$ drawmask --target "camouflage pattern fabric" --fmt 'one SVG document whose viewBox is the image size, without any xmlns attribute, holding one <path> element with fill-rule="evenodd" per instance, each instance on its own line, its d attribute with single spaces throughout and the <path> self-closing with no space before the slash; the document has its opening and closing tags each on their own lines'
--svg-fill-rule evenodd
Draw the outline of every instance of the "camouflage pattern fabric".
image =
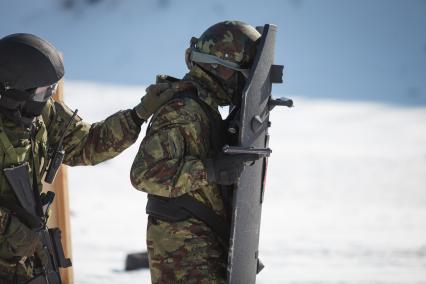
<svg viewBox="0 0 426 284">
<path fill-rule="evenodd" d="M 256 53 L 256 46 L 254 43 L 260 38 L 260 33 L 254 28 L 252 26 L 240 21 L 226 21 L 214 25 L 209 28 L 196 40 L 194 48 L 198 51 L 208 54 L 216 56 L 220 58 L 237 64 L 244 68 L 250 66 Z"/>
<path fill-rule="evenodd" d="M 140 132 L 140 126 L 137 125 L 132 118 L 130 110 L 120 111 L 108 117 L 103 121 L 91 124 L 82 121 L 80 117 L 76 117 L 64 139 L 64 148 L 66 155 L 64 161 L 65 164 L 70 166 L 85 165 L 95 165 L 116 156 L 135 142 Z M 53 142 L 48 144 L 55 145 L 72 115 L 72 111 L 62 103 L 54 102 L 52 99 L 43 113 L 48 131 L 48 140 Z"/>
<path fill-rule="evenodd" d="M 195 219 L 191 218 L 183 222 L 169 223 L 150 217 L 148 218 L 147 238 L 147 243 L 149 259 L 151 278 L 152 283 L 224 283 L 226 278 L 226 266 L 227 250 L 224 249 L 224 245 L 206 225 Z"/>
<path fill-rule="evenodd" d="M 140 126 L 133 121 L 130 110 L 125 110 L 110 116 L 103 121 L 92 124 L 84 122 L 77 115 L 65 136 L 63 143 L 66 154 L 64 163 L 71 166 L 84 165 L 94 165 L 114 157 L 135 142 L 140 131 Z M 36 274 L 38 270 L 34 265 L 32 253 L 23 250 L 28 249 L 32 251 L 37 249 L 31 240 L 33 232 L 16 218 L 11 222 L 8 211 L 0 207 L 0 283 L 24 283 Z M 13 122 L 8 121 L 0 112 L 0 199 L 7 204 L 19 204 L 3 173 L 3 169 L 24 162 L 29 162 L 32 166 L 30 138 L 29 131 L 17 126 Z M 66 126 L 72 115 L 72 111 L 64 104 L 50 99 L 44 109 L 42 116 L 38 117 L 36 122 L 37 130 L 35 141 L 35 168 L 38 174 L 37 179 L 40 189 L 42 189 L 41 181 L 46 171 L 48 159 L 47 158 L 48 150 L 56 146 Z"/>
<path fill-rule="evenodd" d="M 198 65 L 211 74 L 220 82 L 219 84 L 225 88 L 226 93 L 218 93 L 217 95 L 220 99 L 229 101 L 233 97 L 233 104 L 238 104 L 245 81 L 244 76 L 248 78 L 249 68 L 255 58 L 257 42 L 260 37 L 260 33 L 253 27 L 243 22 L 237 21 L 224 21 L 216 24 L 210 27 L 198 38 L 193 37 L 191 40 L 191 46 L 186 51 L 186 60 L 188 67 L 192 68 L 194 65 Z M 218 63 L 206 63 L 216 57 Z"/>
<path fill-rule="evenodd" d="M 202 160 L 213 155 L 210 137 L 210 127 L 208 118 L 198 103 L 189 98 L 176 98 L 165 105 L 153 116 L 150 127 L 141 145 L 131 169 L 131 180 L 134 187 L 149 194 L 165 197 L 176 197 L 185 194 L 189 194 L 213 209 L 216 213 L 225 217 L 226 214 L 220 192 L 216 184 L 212 184 L 207 181 L 207 173 Z M 224 283 L 226 279 L 227 244 L 222 243 L 212 230 L 203 223 L 193 218 L 181 222 L 171 223 L 159 220 L 153 217 L 149 217 L 147 232 L 147 243 L 152 283 Z M 214 111 L 218 112 L 218 105 L 228 103 L 223 89 L 200 68 L 195 65 L 182 81 L 170 84 L 169 91 L 179 92 L 187 87 L 190 82 L 197 90 L 198 96 L 211 107 Z"/>
</svg>

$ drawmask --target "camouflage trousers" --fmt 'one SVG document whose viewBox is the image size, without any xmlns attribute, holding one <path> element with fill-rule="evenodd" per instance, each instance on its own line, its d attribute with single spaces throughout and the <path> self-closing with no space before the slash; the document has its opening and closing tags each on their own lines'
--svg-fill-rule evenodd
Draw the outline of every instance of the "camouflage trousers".
<svg viewBox="0 0 426 284">
<path fill-rule="evenodd" d="M 32 275 L 32 268 L 28 261 L 24 263 L 11 264 L 4 260 L 0 259 L 0 284 L 21 284 L 25 283 L 30 280 L 33 276 Z"/>
<path fill-rule="evenodd" d="M 158 284 L 169 283 L 225 283 L 226 279 L 227 248 L 217 238 L 210 228 L 203 223 L 195 219 L 191 218 L 181 222 L 171 223 L 159 220 L 149 215 L 148 221 L 147 234 L 147 242 L 150 270 L 152 283 Z"/>
</svg>

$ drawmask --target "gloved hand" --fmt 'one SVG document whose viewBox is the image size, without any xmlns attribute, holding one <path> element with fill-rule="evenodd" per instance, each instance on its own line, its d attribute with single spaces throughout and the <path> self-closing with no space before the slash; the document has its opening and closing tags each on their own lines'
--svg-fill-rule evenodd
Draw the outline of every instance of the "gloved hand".
<svg viewBox="0 0 426 284">
<path fill-rule="evenodd" d="M 259 156 L 251 154 L 242 154 L 232 155 L 220 153 L 212 159 L 207 159 L 203 161 L 207 171 L 207 177 L 208 181 L 223 185 L 229 185 L 237 183 L 240 176 L 244 168 L 244 164 L 247 162 L 252 161 L 259 159 Z"/>
<path fill-rule="evenodd" d="M 36 247 L 40 245 L 41 241 L 37 233 L 36 233 L 23 223 L 16 217 L 12 215 L 9 215 L 8 223 L 3 233 L 0 237 L 3 241 L 1 242 L 0 249 L 0 257 L 7 259 L 17 257 L 30 256 L 34 254 Z"/>
<path fill-rule="evenodd" d="M 150 116 L 155 112 L 164 104 L 172 98 L 174 93 L 173 89 L 171 89 L 171 83 L 160 83 L 158 84 L 154 84 L 149 86 L 146 90 L 146 95 L 142 97 L 141 101 L 134 109 L 137 116 L 142 120 L 147 121 Z"/>
</svg>

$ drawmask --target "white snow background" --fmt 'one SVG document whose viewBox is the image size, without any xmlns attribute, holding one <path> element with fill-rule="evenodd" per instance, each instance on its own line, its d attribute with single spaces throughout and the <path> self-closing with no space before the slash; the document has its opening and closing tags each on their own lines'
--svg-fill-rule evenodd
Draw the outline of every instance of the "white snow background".
<svg viewBox="0 0 426 284">
<path fill-rule="evenodd" d="M 296 97 L 294 109 L 275 109 L 271 117 L 272 121 L 270 146 L 274 150 L 270 159 L 261 228 L 260 257 L 267 267 L 258 275 L 258 283 L 426 283 L 426 148 L 426 108 L 401 108 L 372 103 L 351 103 L 328 100 L 316 100 Z M 138 147 L 134 146 L 115 159 L 95 167 L 69 168 L 72 217 L 72 229 L 76 283 L 149 283 L 149 274 L 145 272 L 122 273 L 125 253 L 144 249 L 146 217 L 144 213 L 145 195 L 133 189 L 128 178 L 130 166 Z M 90 83 L 68 82 L 66 86 L 67 100 L 70 106 L 78 108 L 90 122 L 102 119 L 106 114 L 133 104 L 135 98 L 145 90 L 141 87 L 106 86 Z"/>
<path fill-rule="evenodd" d="M 144 86 L 152 82 L 154 74 L 170 71 L 172 75 L 181 76 L 185 71 L 183 52 L 191 36 L 197 35 L 208 26 L 223 19 L 238 18 L 254 24 L 277 23 L 283 36 L 277 38 L 277 63 L 286 63 L 286 84 L 274 87 L 274 93 L 293 97 L 296 107 L 292 109 L 274 109 L 271 118 L 272 122 L 270 146 L 273 150 L 269 165 L 261 232 L 260 256 L 266 267 L 258 276 L 258 283 L 318 284 L 322 283 L 415 284 L 426 283 L 426 132 L 425 59 L 422 48 L 425 38 L 420 36 L 418 23 L 424 21 L 426 8 L 423 1 L 407 1 L 419 9 L 405 9 L 404 1 L 376 1 L 368 7 L 368 1 L 270 1 L 266 2 L 236 1 L 125 1 L 119 0 L 79 1 L 69 10 L 64 9 L 61 1 L 46 0 L 30 1 L 5 1 L 0 4 L 0 36 L 16 32 L 32 32 L 47 38 L 64 53 L 66 68 L 65 95 L 67 104 L 88 121 L 95 122 L 120 109 L 132 107 L 144 93 Z M 75 283 L 149 283 L 149 271 L 123 272 L 125 254 L 145 249 L 145 194 L 132 189 L 129 179 L 129 170 L 144 132 L 144 128 L 137 143 L 115 159 L 94 167 L 69 168 L 69 182 Z M 333 36 L 342 37 L 337 50 L 327 52 L 326 48 L 334 45 Z M 395 22 L 396 28 L 381 30 L 382 26 Z M 338 29 L 342 27 L 350 29 L 351 38 Z M 333 19 L 327 12 L 337 9 Z M 360 53 L 348 48 L 356 44 Z M 367 38 L 369 45 L 361 45 Z"/>
</svg>

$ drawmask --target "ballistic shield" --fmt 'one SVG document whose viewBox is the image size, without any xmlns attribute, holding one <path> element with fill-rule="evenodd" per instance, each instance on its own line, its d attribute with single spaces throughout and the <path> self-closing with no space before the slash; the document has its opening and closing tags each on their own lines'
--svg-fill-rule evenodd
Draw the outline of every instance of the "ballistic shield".
<svg viewBox="0 0 426 284">
<path fill-rule="evenodd" d="M 273 65 L 276 27 L 267 23 L 264 27 L 258 29 L 262 34 L 253 66 L 250 71 L 250 76 L 244 88 L 240 112 L 239 131 L 239 145 L 223 148 L 228 154 L 237 153 L 257 153 L 263 157 L 250 164 L 246 165 L 240 178 L 234 189 L 230 241 L 228 259 L 228 283 L 255 283 L 257 274 L 263 267 L 258 258 L 259 254 L 258 249 L 262 205 L 267 164 L 267 158 L 272 152 L 268 147 L 269 112 L 274 106 L 281 105 L 292 106 L 292 101 L 287 99 L 273 100 L 271 96 L 272 83 L 282 83 L 283 66 Z"/>
</svg>

